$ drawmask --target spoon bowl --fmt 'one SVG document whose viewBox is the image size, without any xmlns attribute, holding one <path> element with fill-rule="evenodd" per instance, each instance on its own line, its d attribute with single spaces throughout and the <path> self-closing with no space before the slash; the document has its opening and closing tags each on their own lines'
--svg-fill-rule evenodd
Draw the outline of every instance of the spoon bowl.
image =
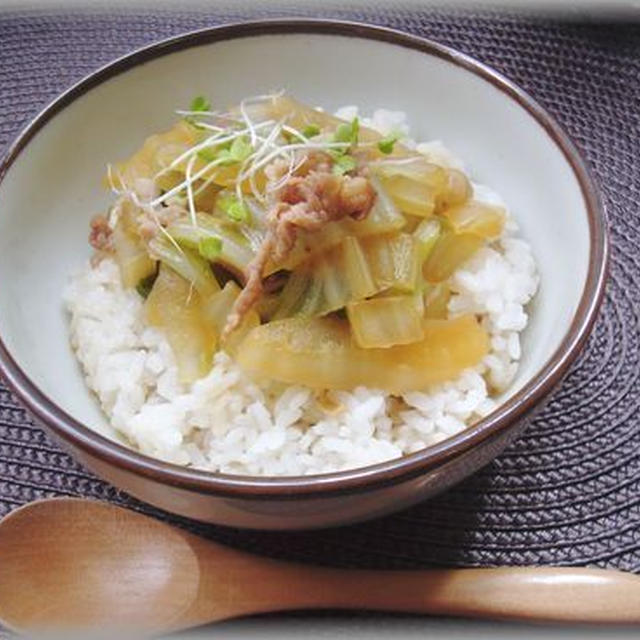
<svg viewBox="0 0 640 640">
<path fill-rule="evenodd" d="M 146 516 L 109 504 L 79 499 L 63 498 L 34 502 L 11 513 L 0 524 L 0 622 L 16 630 L 71 630 L 88 629 L 166 632 L 251 614 L 310 608 L 347 608 L 523 620 L 640 623 L 640 577 L 620 572 L 577 568 L 520 568 L 395 571 L 347 570 L 295 564 L 256 556 L 219 545 Z"/>
<path fill-rule="evenodd" d="M 194 600 L 199 584 L 198 559 L 185 536 L 157 521 L 99 503 L 60 499 L 42 502 L 18 510 L 4 520 L 0 529 L 0 598 L 3 621 L 11 627 L 28 628 L 64 626 L 71 621 L 80 627 L 118 623 L 124 627 L 148 626 L 150 617 L 158 628 L 166 628 Z"/>
</svg>

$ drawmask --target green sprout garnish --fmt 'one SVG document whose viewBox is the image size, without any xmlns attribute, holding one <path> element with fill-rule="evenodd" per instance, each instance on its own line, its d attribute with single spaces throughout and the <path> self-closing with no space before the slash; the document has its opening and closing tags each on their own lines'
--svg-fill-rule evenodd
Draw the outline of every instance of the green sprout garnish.
<svg viewBox="0 0 640 640">
<path fill-rule="evenodd" d="M 350 123 L 342 123 L 337 127 L 333 137 L 333 142 L 347 143 L 352 147 L 357 145 L 359 130 L 359 121 L 356 116 Z M 327 152 L 334 158 L 334 164 L 332 170 L 335 175 L 342 175 L 355 169 L 357 165 L 356 161 L 353 157 L 348 155 L 348 148 L 341 148 L 339 149 L 332 149 Z"/>
<path fill-rule="evenodd" d="M 337 157 L 332 168 L 332 172 L 336 175 L 342 175 L 348 172 L 353 171 L 357 166 L 356 159 L 349 155 L 345 154 Z"/>
<path fill-rule="evenodd" d="M 333 138 L 335 142 L 348 143 L 353 146 L 357 144 L 358 140 L 359 126 L 359 120 L 357 116 L 349 123 L 342 123 L 337 127 Z"/>
<path fill-rule="evenodd" d="M 231 155 L 230 149 L 226 148 L 221 148 L 216 155 L 215 159 L 218 160 L 221 166 L 228 166 L 236 164 L 237 160 Z"/>
<path fill-rule="evenodd" d="M 282 132 L 282 136 L 288 143 L 301 142 L 303 143 L 314 137 L 318 136 L 322 132 L 319 126 L 313 123 L 312 123 L 305 126 L 301 131 L 291 130 Z"/>
<path fill-rule="evenodd" d="M 300 130 L 286 124 L 286 116 L 280 120 L 252 120 L 252 111 L 244 108 L 243 104 L 275 98 L 275 94 L 245 99 L 240 107 L 240 117 L 232 113 L 211 124 L 203 120 L 215 114 L 208 99 L 201 95 L 194 97 L 189 110 L 179 111 L 191 126 L 207 132 L 197 138 L 198 142 L 172 160 L 170 164 L 158 171 L 154 179 L 173 171 L 184 174 L 183 180 L 148 203 L 153 207 L 174 202 L 181 205 L 187 204 L 191 219 L 195 219 L 195 198 L 213 183 L 219 182 L 220 172 L 228 179 L 224 167 L 232 166 L 238 169 L 227 191 L 217 197 L 216 209 L 221 216 L 231 221 L 244 224 L 251 222 L 251 210 L 244 202 L 243 189 L 248 186 L 254 198 L 261 203 L 267 203 L 269 192 L 255 176 L 276 158 L 281 157 L 288 163 L 288 173 L 280 180 L 281 185 L 296 172 L 302 152 L 320 148 L 332 158 L 334 175 L 342 175 L 357 169 L 358 163 L 352 154 L 358 143 L 360 124 L 358 116 L 349 121 L 340 121 L 331 134 L 323 135 L 325 130 L 312 114 Z M 386 141 L 388 146 L 392 146 L 392 141 Z M 231 124 L 223 126 L 227 119 Z M 233 192 L 236 198 L 228 197 Z"/>
<path fill-rule="evenodd" d="M 227 166 L 242 162 L 252 154 L 253 148 L 249 142 L 243 137 L 236 137 L 230 145 L 222 148 L 217 152 L 215 159 L 219 160 L 222 166 Z"/>
<path fill-rule="evenodd" d="M 210 147 L 206 147 L 197 151 L 197 156 L 204 161 L 208 163 L 214 162 L 218 157 L 215 151 Z"/>
<path fill-rule="evenodd" d="M 189 111 L 194 112 L 207 112 L 211 110 L 211 106 L 209 101 L 205 96 L 199 95 L 194 98 L 191 102 Z M 194 115 L 189 115 L 185 116 L 184 120 L 197 129 L 201 130 L 204 128 L 196 123 Z"/>
<path fill-rule="evenodd" d="M 197 95 L 192 101 L 190 105 L 190 111 L 195 112 L 205 112 L 210 111 L 211 107 L 209 100 L 205 97 L 201 95 Z"/>
<path fill-rule="evenodd" d="M 250 144 L 245 137 L 238 137 L 233 140 L 230 148 L 230 152 L 232 157 L 238 162 L 242 162 L 252 154 L 253 148 Z"/>
<path fill-rule="evenodd" d="M 320 134 L 321 131 L 318 125 L 312 123 L 307 125 L 302 131 L 302 135 L 307 139 L 312 138 Z"/>
<path fill-rule="evenodd" d="M 222 250 L 222 239 L 216 236 L 207 236 L 205 237 L 201 237 L 198 244 L 198 250 L 200 255 L 207 260 L 214 261 L 218 258 Z"/>
<path fill-rule="evenodd" d="M 220 209 L 233 221 L 239 223 L 245 223 L 249 221 L 250 213 L 246 206 L 235 195 L 229 194 L 218 196 L 217 203 Z"/>
<path fill-rule="evenodd" d="M 392 153 L 394 145 L 398 140 L 398 135 L 391 134 L 381 139 L 378 143 L 378 148 L 382 153 L 387 155 Z"/>
</svg>

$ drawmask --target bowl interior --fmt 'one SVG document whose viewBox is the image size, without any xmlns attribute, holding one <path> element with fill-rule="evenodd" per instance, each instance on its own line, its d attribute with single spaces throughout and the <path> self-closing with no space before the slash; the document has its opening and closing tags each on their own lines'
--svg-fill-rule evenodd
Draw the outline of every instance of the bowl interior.
<svg viewBox="0 0 640 640">
<path fill-rule="evenodd" d="M 110 432 L 93 396 L 88 392 L 69 345 L 62 293 L 69 274 L 83 265 L 90 253 L 86 238 L 90 216 L 106 209 L 112 197 L 100 184 L 108 162 L 127 157 L 149 135 L 172 125 L 174 109 L 187 106 L 194 95 L 207 94 L 215 106 L 225 107 L 243 97 L 283 89 L 305 101 L 331 109 L 347 104 L 359 104 L 366 114 L 378 107 L 406 111 L 416 140 L 440 139 L 464 160 L 473 180 L 489 185 L 503 196 L 519 223 L 523 236 L 532 244 L 542 278 L 523 340 L 523 356 L 517 379 L 505 396 L 511 396 L 540 370 L 560 344 L 578 307 L 589 267 L 589 231 L 586 207 L 578 181 L 561 150 L 534 116 L 490 82 L 445 59 L 391 43 L 356 37 L 318 34 L 281 34 L 245 37 L 202 45 L 171 53 L 132 68 L 89 90 L 50 119 L 18 156 L 0 186 L 0 334 L 12 356 L 43 393 L 78 420 L 105 433 Z"/>
</svg>

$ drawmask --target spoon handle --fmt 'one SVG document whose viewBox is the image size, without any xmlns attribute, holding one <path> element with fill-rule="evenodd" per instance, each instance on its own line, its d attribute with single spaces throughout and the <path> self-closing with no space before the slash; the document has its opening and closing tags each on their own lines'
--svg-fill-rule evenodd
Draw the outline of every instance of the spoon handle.
<svg viewBox="0 0 640 640">
<path fill-rule="evenodd" d="M 143 515 L 104 503 L 69 498 L 44 500 L 18 509 L 0 522 L 0 623 L 16 629 L 67 628 L 72 624 L 79 628 L 107 629 L 117 623 L 123 629 L 143 629 L 163 633 L 250 614 L 298 609 L 362 609 L 515 620 L 640 624 L 640 576 L 613 570 L 541 567 L 399 571 L 342 570 L 296 564 L 258 556 L 218 544 Z"/>
<path fill-rule="evenodd" d="M 596 569 L 545 567 L 510 567 L 506 568 L 408 571 L 350 571 L 319 569 L 291 574 L 288 594 L 297 594 L 286 604 L 306 607 L 351 608 L 512 620 L 614 623 L 640 623 L 640 577 L 625 572 Z"/>
</svg>

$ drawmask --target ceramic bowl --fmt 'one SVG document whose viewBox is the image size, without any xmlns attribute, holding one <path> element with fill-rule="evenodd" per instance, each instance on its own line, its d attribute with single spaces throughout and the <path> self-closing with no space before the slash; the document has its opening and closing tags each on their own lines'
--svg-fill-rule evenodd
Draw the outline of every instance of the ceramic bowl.
<svg viewBox="0 0 640 640">
<path fill-rule="evenodd" d="M 604 215 L 596 190 L 573 144 L 546 112 L 518 87 L 489 68 L 447 47 L 394 31 L 345 22 L 286 20 L 236 24 L 190 33 L 147 47 L 104 67 L 70 89 L 35 118 L 10 149 L 0 172 L 0 369 L 8 385 L 49 432 L 90 469 L 136 497 L 177 514 L 227 525 L 268 529 L 321 527 L 363 520 L 407 506 L 448 487 L 488 462 L 518 435 L 567 370 L 590 332 L 603 291 L 608 256 Z M 441 443 L 404 458 L 347 472 L 297 478 L 263 478 L 223 475 L 181 468 L 139 454 L 115 442 L 94 398 L 88 391 L 69 345 L 67 321 L 61 299 L 68 275 L 90 255 L 86 239 L 89 217 L 107 207 L 110 196 L 100 184 L 107 162 L 130 155 L 146 136 L 171 125 L 176 107 L 205 92 L 215 104 L 230 104 L 242 97 L 281 88 L 310 103 L 332 109 L 345 104 L 360 104 L 368 111 L 381 107 L 406 111 L 415 139 L 440 139 L 464 160 L 474 180 L 492 186 L 509 204 L 540 265 L 541 287 L 530 309 L 530 323 L 523 337 L 523 357 L 517 378 L 496 411 L 469 429 Z"/>
</svg>

